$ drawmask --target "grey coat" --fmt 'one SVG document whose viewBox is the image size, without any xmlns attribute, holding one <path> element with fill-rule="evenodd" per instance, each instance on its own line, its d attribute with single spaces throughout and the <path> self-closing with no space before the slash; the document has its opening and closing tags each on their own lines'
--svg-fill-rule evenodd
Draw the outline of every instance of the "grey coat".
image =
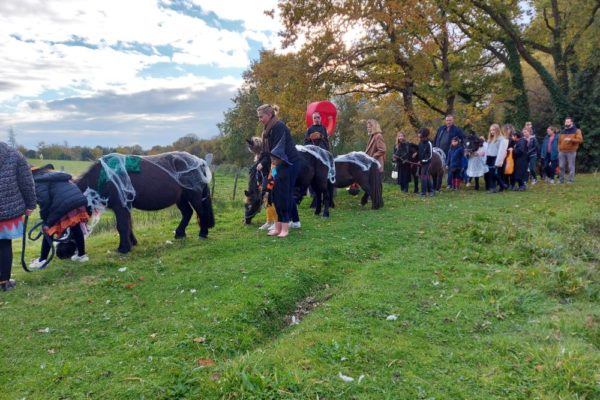
<svg viewBox="0 0 600 400">
<path fill-rule="evenodd" d="M 9 220 L 23 215 L 26 209 L 35 209 L 36 203 L 35 188 L 30 168 L 26 160 L 20 152 L 4 143 L 0 141 L 0 221 Z"/>
</svg>

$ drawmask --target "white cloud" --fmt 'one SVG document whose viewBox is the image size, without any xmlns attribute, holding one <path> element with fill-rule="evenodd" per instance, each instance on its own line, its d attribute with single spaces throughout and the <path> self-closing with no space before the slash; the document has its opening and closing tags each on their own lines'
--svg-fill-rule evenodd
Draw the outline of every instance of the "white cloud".
<svg viewBox="0 0 600 400">
<path fill-rule="evenodd" d="M 124 137 L 115 126 L 126 126 L 129 132 L 136 132 L 149 124 L 157 132 L 172 129 L 172 134 L 196 132 L 201 136 L 215 133 L 216 126 L 242 81 L 241 76 L 226 76 L 220 68 L 246 69 L 250 63 L 251 40 L 271 49 L 278 45 L 278 22 L 265 15 L 262 11 L 276 8 L 276 0 L 244 1 L 220 1 L 186 0 L 223 20 L 241 21 L 242 31 L 224 29 L 227 24 L 212 26 L 203 20 L 166 7 L 171 1 L 165 0 L 1 0 L 0 5 L 0 126 L 0 131 L 12 126 L 26 136 L 28 144 L 51 130 L 57 140 L 99 140 L 104 132 L 115 140 Z M 155 136 L 163 143 L 167 140 L 165 134 Z M 212 124 L 197 131 L 194 125 Z"/>
</svg>

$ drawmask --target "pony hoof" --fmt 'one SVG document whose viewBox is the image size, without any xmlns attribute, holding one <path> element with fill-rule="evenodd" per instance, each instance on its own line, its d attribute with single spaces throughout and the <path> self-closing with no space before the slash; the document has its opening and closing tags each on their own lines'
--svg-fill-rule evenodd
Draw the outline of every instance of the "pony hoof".
<svg viewBox="0 0 600 400">
<path fill-rule="evenodd" d="M 129 249 L 123 248 L 118 248 L 117 251 L 122 254 L 126 254 L 131 251 L 130 247 Z"/>
<path fill-rule="evenodd" d="M 198 238 L 200 240 L 207 240 L 207 236 L 205 236 L 199 235 Z"/>
<path fill-rule="evenodd" d="M 182 239 L 186 238 L 186 234 L 185 233 L 183 234 L 177 234 L 173 237 L 176 239 Z"/>
</svg>

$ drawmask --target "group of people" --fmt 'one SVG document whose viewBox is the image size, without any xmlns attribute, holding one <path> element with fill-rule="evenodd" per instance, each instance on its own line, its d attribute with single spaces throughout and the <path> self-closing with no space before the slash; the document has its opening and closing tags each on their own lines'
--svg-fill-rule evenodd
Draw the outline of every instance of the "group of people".
<svg viewBox="0 0 600 400">
<path fill-rule="evenodd" d="M 70 240 L 74 241 L 78 251 L 70 258 L 74 261 L 84 262 L 89 260 L 85 250 L 85 241 L 82 227 L 88 220 L 89 216 L 86 198 L 75 184 L 71 182 L 71 175 L 63 172 L 54 171 L 51 164 L 41 168 L 31 167 L 21 153 L 16 149 L 0 141 L 0 213 L 0 291 L 9 291 L 17 285 L 11 277 L 13 259 L 12 240 L 22 237 L 25 228 L 24 216 L 29 216 L 39 204 L 43 230 L 47 238 L 59 238 L 69 229 Z M 41 256 L 29 264 L 30 269 L 40 268 L 46 265 L 52 244 L 49 240 L 42 240 Z"/>
<path fill-rule="evenodd" d="M 553 126 L 548 126 L 541 147 L 537 140 L 531 122 L 527 122 L 520 132 L 511 124 L 500 125 L 492 123 L 487 137 L 474 135 L 467 137 L 462 130 L 454 124 L 454 116 L 448 115 L 445 119 L 445 124 L 438 128 L 433 143 L 429 139 L 429 131 L 426 127 L 419 130 L 418 159 L 416 153 L 413 161 L 405 156 L 407 143 L 405 132 L 398 133 L 394 150 L 394 161 L 398 172 L 397 181 L 402 191 L 407 192 L 411 175 L 410 170 L 418 167 L 421 183 L 421 196 L 433 195 L 434 191 L 429 172 L 433 148 L 439 148 L 444 153 L 447 172 L 447 189 L 459 190 L 463 181 L 468 187 L 471 181 L 475 180 L 475 190 L 480 190 L 479 178 L 483 177 L 485 181 L 485 189 L 490 193 L 497 193 L 508 189 L 520 191 L 526 190 L 526 183 L 530 181 L 533 186 L 537 183 L 538 160 L 540 160 L 540 176 L 553 185 L 558 165 L 560 183 L 574 183 L 576 153 L 583 140 L 582 132 L 575 125 L 571 117 L 565 118 L 564 129 L 560 130 Z"/>
</svg>

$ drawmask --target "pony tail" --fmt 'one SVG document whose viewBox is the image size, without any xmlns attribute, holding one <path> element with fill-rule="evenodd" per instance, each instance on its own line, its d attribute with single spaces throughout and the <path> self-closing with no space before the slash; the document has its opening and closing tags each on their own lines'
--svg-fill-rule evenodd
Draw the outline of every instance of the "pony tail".
<svg viewBox="0 0 600 400">
<path fill-rule="evenodd" d="M 372 209 L 378 209 L 383 207 L 384 203 L 383 199 L 382 186 L 382 175 L 380 171 L 377 163 L 372 163 L 369 173 L 369 183 L 371 194 Z"/>
</svg>

